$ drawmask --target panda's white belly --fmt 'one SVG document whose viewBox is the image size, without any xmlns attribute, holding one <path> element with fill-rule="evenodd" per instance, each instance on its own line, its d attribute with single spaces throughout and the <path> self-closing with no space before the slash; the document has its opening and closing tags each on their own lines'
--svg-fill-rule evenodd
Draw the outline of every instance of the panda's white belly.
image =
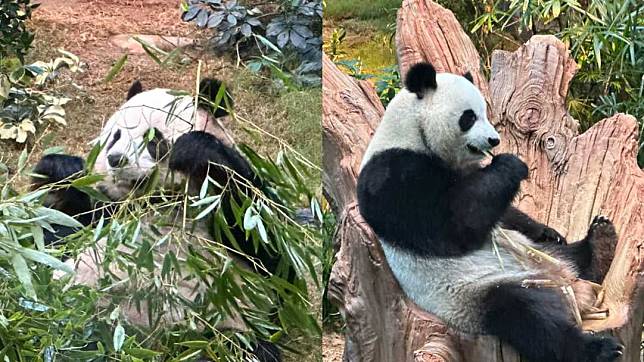
<svg viewBox="0 0 644 362">
<path fill-rule="evenodd" d="M 382 246 L 389 265 L 405 294 L 421 308 L 437 316 L 442 320 L 465 332 L 482 333 L 482 314 L 481 301 L 488 289 L 500 283 L 509 281 L 520 282 L 527 279 L 534 279 L 540 271 L 534 268 L 522 266 L 512 254 L 502 248 L 498 248 L 499 254 L 495 252 L 492 243 L 466 256 L 449 258 L 421 258 L 407 251 L 395 248 L 383 240 Z M 510 235 L 526 241 L 525 237 L 516 232 L 505 231 Z"/>
</svg>

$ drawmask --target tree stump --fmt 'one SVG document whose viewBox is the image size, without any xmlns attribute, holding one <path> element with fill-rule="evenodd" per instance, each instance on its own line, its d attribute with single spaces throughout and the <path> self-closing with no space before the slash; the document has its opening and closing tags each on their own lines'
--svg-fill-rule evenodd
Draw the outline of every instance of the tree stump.
<svg viewBox="0 0 644 362">
<path fill-rule="evenodd" d="M 602 307 L 609 309 L 608 319 L 583 321 L 584 330 L 611 332 L 627 346 L 622 361 L 638 362 L 644 311 L 644 172 L 636 165 L 638 130 L 636 119 L 621 113 L 601 121 L 582 134 L 578 132 L 578 122 L 567 113 L 565 102 L 569 83 L 577 68 L 564 44 L 552 36 L 535 36 L 514 52 L 496 51 L 492 57 L 491 79 L 489 85 L 480 71 L 480 58 L 475 48 L 451 12 L 428 0 L 405 0 L 398 14 L 396 41 L 401 75 L 417 61 L 429 61 L 441 72 L 463 73 L 469 70 L 488 101 L 490 118 L 502 136 L 501 151 L 516 153 L 530 168 L 530 178 L 524 182 L 516 203 L 520 209 L 556 229 L 570 240 L 581 240 L 595 214 L 608 216 L 615 224 L 619 237 L 614 260 L 604 282 L 605 296 Z M 388 267 L 378 240 L 359 214 L 356 203 L 356 180 L 362 155 L 384 111 L 372 86 L 367 81 L 358 81 L 343 73 L 325 56 L 323 78 L 324 186 L 339 219 L 336 240 L 337 255 L 329 286 L 329 297 L 340 309 L 346 321 L 345 361 L 521 361 L 516 352 L 493 337 L 465 335 L 449 329 L 437 318 L 421 310 L 405 297 Z"/>
</svg>

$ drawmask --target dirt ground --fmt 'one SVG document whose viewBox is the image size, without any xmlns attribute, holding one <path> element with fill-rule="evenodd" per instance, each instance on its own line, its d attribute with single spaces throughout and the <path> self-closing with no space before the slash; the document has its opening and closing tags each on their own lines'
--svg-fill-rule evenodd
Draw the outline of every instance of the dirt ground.
<svg viewBox="0 0 644 362">
<path fill-rule="evenodd" d="M 344 340 L 342 334 L 337 332 L 325 329 L 324 335 L 322 339 L 322 357 L 324 362 L 343 362 Z"/>
</svg>

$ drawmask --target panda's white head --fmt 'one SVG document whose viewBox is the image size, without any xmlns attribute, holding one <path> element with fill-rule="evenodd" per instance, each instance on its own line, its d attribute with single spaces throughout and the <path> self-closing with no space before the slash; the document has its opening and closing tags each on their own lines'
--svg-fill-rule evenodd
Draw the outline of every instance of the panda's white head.
<svg viewBox="0 0 644 362">
<path fill-rule="evenodd" d="M 399 148 L 408 149 L 420 152 L 433 152 L 454 168 L 464 168 L 478 164 L 485 156 L 485 152 L 498 145 L 500 141 L 499 135 L 487 118 L 485 100 L 480 92 L 475 86 L 469 73 L 463 76 L 447 73 L 436 74 L 432 65 L 427 63 L 418 63 L 410 68 L 406 76 L 404 87 L 391 101 L 363 159 L 363 164 L 374 154 L 386 149 Z"/>
<path fill-rule="evenodd" d="M 230 137 L 215 118 L 222 118 L 228 115 L 227 111 L 218 109 L 214 111 L 206 105 L 202 104 L 195 108 L 194 97 L 187 95 L 179 95 L 168 89 L 155 89 L 143 91 L 139 83 L 135 82 L 129 92 L 127 101 L 110 117 L 97 140 L 103 147 L 96 160 L 95 172 L 105 174 L 105 178 L 98 187 L 112 200 L 120 200 L 148 178 L 156 168 L 160 167 L 164 178 L 167 170 L 168 156 L 174 142 L 181 136 L 191 131 L 205 131 L 214 135 L 220 140 L 232 142 Z M 204 99 L 214 101 L 221 85 L 220 81 L 208 79 L 201 82 L 201 94 Z M 180 174 L 176 176 L 174 182 L 181 182 Z"/>
</svg>

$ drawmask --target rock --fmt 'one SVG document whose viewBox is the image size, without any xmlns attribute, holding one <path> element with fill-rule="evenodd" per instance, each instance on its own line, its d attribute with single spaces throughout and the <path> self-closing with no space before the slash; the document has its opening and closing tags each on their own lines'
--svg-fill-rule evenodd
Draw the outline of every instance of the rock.
<svg viewBox="0 0 644 362">
<path fill-rule="evenodd" d="M 125 50 L 130 54 L 144 54 L 145 52 L 141 44 L 133 38 L 138 38 L 144 42 L 166 51 L 170 51 L 178 47 L 181 48 L 189 46 L 195 43 L 194 39 L 184 37 L 166 36 L 139 34 L 118 34 L 109 38 L 109 41 L 120 48 Z"/>
</svg>

